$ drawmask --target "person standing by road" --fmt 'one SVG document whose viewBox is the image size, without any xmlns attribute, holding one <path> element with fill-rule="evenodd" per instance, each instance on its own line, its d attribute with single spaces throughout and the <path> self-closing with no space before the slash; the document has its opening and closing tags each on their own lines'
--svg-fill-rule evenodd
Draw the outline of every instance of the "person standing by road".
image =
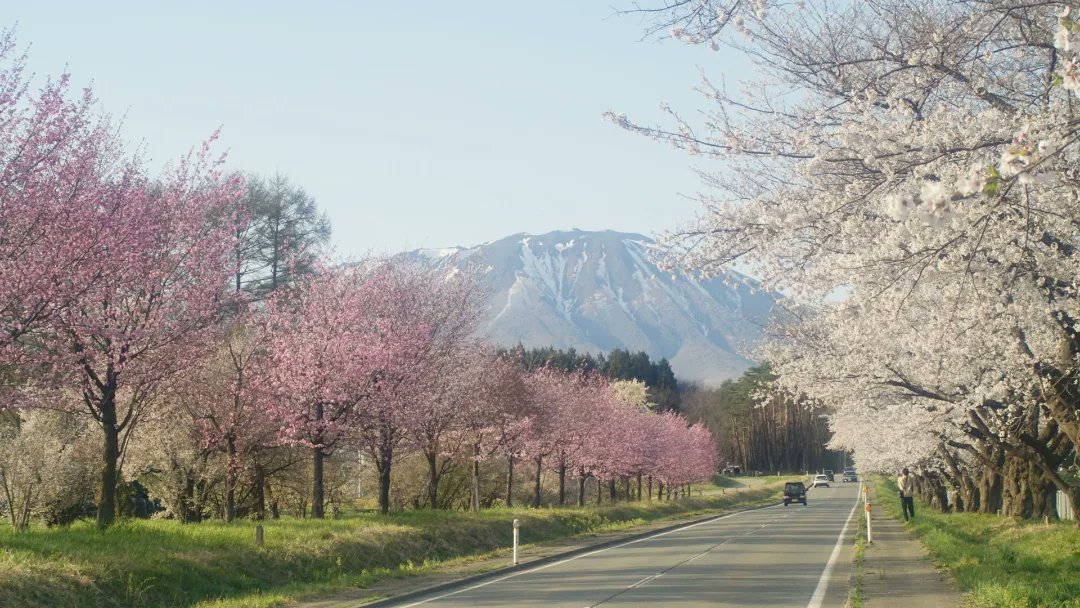
<svg viewBox="0 0 1080 608">
<path fill-rule="evenodd" d="M 914 483 L 914 479 L 910 472 L 906 467 L 902 469 L 901 474 L 897 479 L 898 492 L 901 502 L 902 509 L 905 521 L 914 518 L 915 514 L 913 497 Z"/>
</svg>

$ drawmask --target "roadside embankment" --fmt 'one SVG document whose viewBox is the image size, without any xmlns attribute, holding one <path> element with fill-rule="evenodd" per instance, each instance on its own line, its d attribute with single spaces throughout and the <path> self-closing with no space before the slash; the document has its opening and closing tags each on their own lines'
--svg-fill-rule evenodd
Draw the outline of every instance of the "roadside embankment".
<svg viewBox="0 0 1080 608">
<path fill-rule="evenodd" d="M 160 520 L 128 520 L 102 533 L 85 521 L 67 528 L 37 529 L 18 534 L 0 527 L 0 606 L 140 607 L 159 606 L 192 606 L 221 608 L 286 606 L 298 598 L 329 594 L 347 588 L 367 587 L 380 580 L 431 572 L 459 560 L 475 560 L 507 549 L 511 542 L 513 518 L 521 519 L 521 541 L 526 544 L 542 543 L 575 536 L 635 527 L 667 519 L 755 506 L 778 501 L 784 476 L 741 488 L 732 488 L 671 501 L 624 502 L 586 507 L 491 509 L 478 512 L 408 511 L 386 516 L 363 513 L 332 520 L 286 519 L 265 522 L 265 544 L 255 546 L 255 522 L 183 524 Z"/>
</svg>

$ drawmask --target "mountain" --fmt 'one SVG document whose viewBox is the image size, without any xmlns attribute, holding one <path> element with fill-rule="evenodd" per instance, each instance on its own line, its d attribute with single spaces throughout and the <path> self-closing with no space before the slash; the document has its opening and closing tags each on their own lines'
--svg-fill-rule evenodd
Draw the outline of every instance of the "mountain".
<svg viewBox="0 0 1080 608">
<path fill-rule="evenodd" d="M 773 302 L 771 297 L 737 281 L 730 286 L 718 279 L 698 280 L 691 276 L 662 272 L 648 257 L 654 242 L 646 236 L 629 233 L 573 230 L 534 235 L 521 233 L 479 246 L 418 250 L 403 254 L 446 269 L 473 267 L 481 269 L 491 293 L 481 332 L 496 343 L 506 345 L 573 347 L 580 351 L 603 352 L 618 348 L 647 352 L 654 360 L 666 357 L 679 378 L 713 385 L 739 375 L 753 363 L 741 354 L 756 344 Z"/>
</svg>

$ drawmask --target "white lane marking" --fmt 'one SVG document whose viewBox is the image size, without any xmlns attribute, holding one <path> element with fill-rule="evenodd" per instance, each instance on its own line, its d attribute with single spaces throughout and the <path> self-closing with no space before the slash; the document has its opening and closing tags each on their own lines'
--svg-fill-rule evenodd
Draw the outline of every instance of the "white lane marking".
<svg viewBox="0 0 1080 608">
<path fill-rule="evenodd" d="M 627 590 L 633 589 L 638 587 L 663 575 L 663 572 L 661 572 L 644 578 L 636 583 L 627 587 Z"/>
<path fill-rule="evenodd" d="M 806 608 L 821 608 L 828 586 L 832 571 L 845 539 L 847 530 L 858 505 L 861 494 L 861 481 L 860 487 L 855 499 L 853 506 L 841 530 L 828 561 L 819 580 L 811 599 Z"/>
<path fill-rule="evenodd" d="M 691 562 L 734 540 L 736 537 L 731 537 L 683 561 L 673 565 L 653 575 L 649 576 L 590 606 L 585 608 L 595 608 L 607 603 L 629 591 L 641 586 L 650 581 L 654 580 L 667 573 L 675 569 Z M 762 528 L 757 528 L 746 535 L 748 535 L 760 530 Z"/>
<path fill-rule="evenodd" d="M 400 608 L 410 608 L 436 601 L 458 594 L 477 589 L 523 575 L 528 574 L 614 549 L 620 548 L 636 543 L 661 537 L 672 533 L 690 529 L 699 526 L 712 523 L 747 513 L 753 513 L 778 507 L 780 504 L 767 507 L 742 511 L 726 515 L 667 531 L 581 554 L 562 560 L 546 564 L 529 569 L 516 572 L 464 588 L 401 606 Z"/>
</svg>

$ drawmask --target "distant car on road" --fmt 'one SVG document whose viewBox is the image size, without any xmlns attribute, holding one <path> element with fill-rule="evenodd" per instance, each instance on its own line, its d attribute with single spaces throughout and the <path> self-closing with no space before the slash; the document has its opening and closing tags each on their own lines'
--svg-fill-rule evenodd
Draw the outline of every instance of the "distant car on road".
<svg viewBox="0 0 1080 608">
<path fill-rule="evenodd" d="M 791 502 L 801 502 L 804 506 L 807 505 L 806 489 L 804 484 L 801 482 L 786 482 L 784 489 L 784 506 L 788 506 Z"/>
<path fill-rule="evenodd" d="M 842 482 L 855 482 L 859 480 L 854 470 L 845 470 L 842 478 Z"/>
<path fill-rule="evenodd" d="M 828 481 L 832 482 L 835 481 L 834 476 L 834 471 L 832 470 L 824 470 L 823 474 L 827 477 Z"/>
<path fill-rule="evenodd" d="M 815 477 L 812 483 L 812 487 L 816 488 L 819 487 L 829 487 L 830 480 L 828 476 L 824 474 L 820 474 Z"/>
</svg>

